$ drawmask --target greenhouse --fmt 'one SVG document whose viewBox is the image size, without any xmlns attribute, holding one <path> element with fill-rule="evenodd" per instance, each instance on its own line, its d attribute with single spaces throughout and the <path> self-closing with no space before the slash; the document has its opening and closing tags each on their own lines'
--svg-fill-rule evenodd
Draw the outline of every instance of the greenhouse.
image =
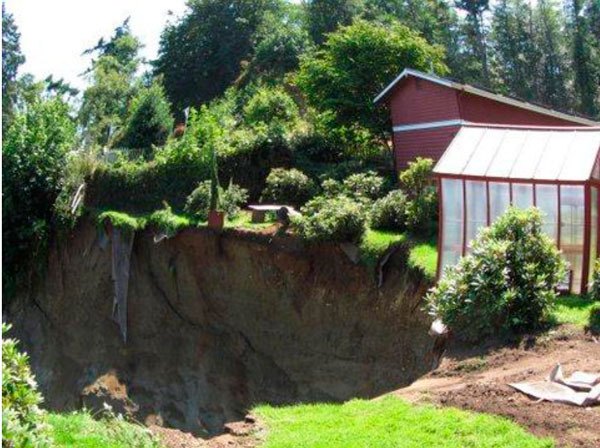
<svg viewBox="0 0 600 448">
<path fill-rule="evenodd" d="M 437 164 L 434 171 L 439 180 L 440 210 L 438 274 L 447 266 L 455 264 L 461 256 L 469 253 L 471 242 L 481 228 L 490 224 L 511 205 L 523 208 L 537 206 L 544 214 L 544 228 L 548 235 L 555 240 L 564 257 L 570 264 L 569 274 L 565 281 L 565 289 L 575 293 L 585 292 L 595 258 L 599 252 L 598 246 L 600 169 L 597 161 L 600 147 L 600 128 L 562 128 L 474 125 L 462 126 Z"/>
</svg>

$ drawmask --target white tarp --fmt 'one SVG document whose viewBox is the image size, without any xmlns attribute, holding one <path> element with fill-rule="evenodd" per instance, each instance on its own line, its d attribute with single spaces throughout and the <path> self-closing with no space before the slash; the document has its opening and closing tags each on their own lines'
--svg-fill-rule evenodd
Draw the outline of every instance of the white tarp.
<svg viewBox="0 0 600 448">
<path fill-rule="evenodd" d="M 553 370 L 546 381 L 525 382 L 508 384 L 513 388 L 522 392 L 530 396 L 541 400 L 571 404 L 579 406 L 591 406 L 600 404 L 600 374 L 591 373 L 576 371 L 570 377 L 565 378 L 562 371 L 562 368 L 559 363 Z"/>
</svg>

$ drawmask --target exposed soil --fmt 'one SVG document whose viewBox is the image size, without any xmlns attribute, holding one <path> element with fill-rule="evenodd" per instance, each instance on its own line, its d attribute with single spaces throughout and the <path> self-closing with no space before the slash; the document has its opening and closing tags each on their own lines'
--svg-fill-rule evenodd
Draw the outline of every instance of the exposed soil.
<svg viewBox="0 0 600 448">
<path fill-rule="evenodd" d="M 511 388 L 506 384 L 514 382 L 543 380 L 557 363 L 561 364 L 566 375 L 576 370 L 600 372 L 600 344 L 598 340 L 572 327 L 564 326 L 537 340 L 527 338 L 516 346 L 494 349 L 494 347 L 470 349 L 458 346 L 450 347 L 445 357 L 437 369 L 409 386 L 393 393 L 399 396 L 417 402 L 430 402 L 445 406 L 452 406 L 475 411 L 502 415 L 522 425 L 536 435 L 555 438 L 559 446 L 587 447 L 600 447 L 600 407 L 584 408 L 569 405 L 533 400 Z"/>
<path fill-rule="evenodd" d="M 379 288 L 374 273 L 361 265 L 354 264 L 337 244 L 323 244 L 307 247 L 290 237 L 227 230 L 220 235 L 205 229 L 188 229 L 171 238 L 154 244 L 152 230 L 136 233 L 131 256 L 127 310 L 127 339 L 125 343 L 113 318 L 114 285 L 111 276 L 111 245 L 102 246 L 94 223 L 82 222 L 73 233 L 54 242 L 43 282 L 21 292 L 8 311 L 8 320 L 14 324 L 14 333 L 31 357 L 31 364 L 48 407 L 60 411 L 86 406 L 99 408 L 103 402 L 145 424 L 176 428 L 205 438 L 222 433 L 227 423 L 239 421 L 255 403 L 285 404 L 294 402 L 341 401 L 355 397 L 374 397 L 408 384 L 438 365 L 440 345 L 428 333 L 430 319 L 422 310 L 422 295 L 431 284 L 420 271 L 407 267 L 407 250 L 397 250 L 384 267 L 384 282 Z"/>
</svg>

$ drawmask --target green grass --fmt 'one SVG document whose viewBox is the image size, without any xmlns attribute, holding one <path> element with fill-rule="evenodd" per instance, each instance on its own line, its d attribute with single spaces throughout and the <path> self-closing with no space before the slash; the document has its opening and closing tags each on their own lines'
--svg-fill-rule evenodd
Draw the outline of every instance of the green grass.
<svg viewBox="0 0 600 448">
<path fill-rule="evenodd" d="M 410 251 L 409 258 L 409 265 L 420 268 L 430 280 L 434 280 L 437 272 L 437 261 L 438 257 L 436 241 L 432 240 L 433 241 L 415 242 Z"/>
<path fill-rule="evenodd" d="M 96 420 L 88 412 L 75 412 L 67 414 L 49 413 L 48 420 L 54 442 L 52 447 L 103 448 L 158 448 L 162 446 L 157 439 L 150 434 L 149 430 L 140 425 L 130 423 L 118 418 L 107 418 Z"/>
<path fill-rule="evenodd" d="M 401 233 L 391 232 L 393 231 L 376 230 L 368 228 L 364 235 L 360 245 L 361 261 L 370 268 L 374 268 L 376 265 L 378 260 L 389 247 L 394 244 L 400 243 L 406 240 L 406 235 Z"/>
<path fill-rule="evenodd" d="M 251 219 L 252 213 L 246 210 L 241 210 L 235 217 L 231 219 L 226 219 L 224 226 L 226 228 L 241 228 L 251 230 L 259 230 L 270 227 L 274 224 L 275 221 L 273 215 L 268 212 L 264 223 L 253 223 Z"/>
<path fill-rule="evenodd" d="M 112 210 L 102 211 L 97 217 L 96 220 L 99 225 L 109 222 L 116 228 L 123 230 L 135 231 L 143 229 L 146 224 L 146 216 L 134 216 L 127 213 Z"/>
<path fill-rule="evenodd" d="M 309 448 L 334 447 L 355 448 L 362 447 L 383 448 L 400 447 L 405 448 L 504 447 L 535 448 L 555 446 L 550 439 L 538 439 L 513 422 L 501 417 L 473 413 L 451 408 L 436 408 L 430 405 L 414 406 L 392 396 L 379 400 L 353 400 L 343 404 L 311 404 L 282 407 L 260 406 L 255 409 L 256 414 L 267 424 L 267 435 L 263 448 L 287 448 L 298 447 Z"/>
<path fill-rule="evenodd" d="M 553 312 L 553 316 L 557 324 L 572 324 L 582 328 L 588 325 L 592 309 L 600 307 L 599 303 L 588 299 L 584 297 L 575 295 L 570 295 L 558 298 L 558 304 Z"/>
</svg>

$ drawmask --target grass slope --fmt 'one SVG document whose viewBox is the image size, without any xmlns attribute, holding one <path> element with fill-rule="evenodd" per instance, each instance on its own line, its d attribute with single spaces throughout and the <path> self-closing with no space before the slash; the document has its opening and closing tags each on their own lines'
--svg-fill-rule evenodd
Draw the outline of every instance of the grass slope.
<svg viewBox="0 0 600 448">
<path fill-rule="evenodd" d="M 471 447 L 475 448 L 504 447 L 537 448 L 555 446 L 551 439 L 538 439 L 507 419 L 489 415 L 472 413 L 450 408 L 439 409 L 432 406 L 415 406 L 391 396 L 377 401 L 353 400 L 343 404 L 311 404 L 283 407 L 259 406 L 254 410 L 266 423 L 268 430 L 264 448 L 275 448 L 300 447 L 307 448 L 334 447 L 355 448 L 362 447 L 383 448 L 392 447 L 413 448 L 431 447 L 440 448 Z"/>
<path fill-rule="evenodd" d="M 53 439 L 53 447 L 102 448 L 160 448 L 161 446 L 157 439 L 150 434 L 149 430 L 140 425 L 130 423 L 118 418 L 108 418 L 96 420 L 87 412 L 76 412 L 67 414 L 59 414 L 51 413 L 47 416 Z"/>
</svg>

